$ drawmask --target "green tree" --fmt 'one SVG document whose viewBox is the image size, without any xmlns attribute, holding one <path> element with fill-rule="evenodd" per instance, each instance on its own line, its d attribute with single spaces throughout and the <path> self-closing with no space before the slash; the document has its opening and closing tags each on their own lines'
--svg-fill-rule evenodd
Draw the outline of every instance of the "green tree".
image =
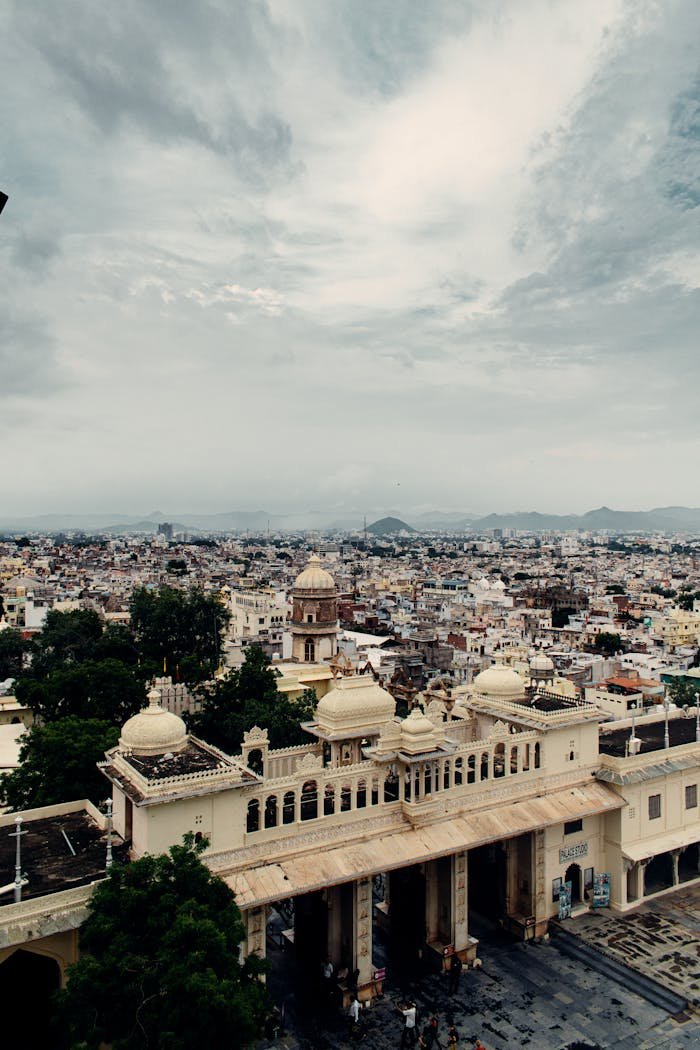
<svg viewBox="0 0 700 1050">
<path fill-rule="evenodd" d="M 198 588 L 182 590 L 162 585 L 157 591 L 139 587 L 133 593 L 130 605 L 131 622 L 144 666 L 156 674 L 164 664 L 172 671 L 178 668 L 182 679 L 188 682 L 198 682 L 210 677 L 218 666 L 223 634 L 231 615 L 216 595 L 208 595 Z"/>
<path fill-rule="evenodd" d="M 51 609 L 47 614 L 41 631 L 36 640 L 35 654 L 32 663 L 32 674 L 36 677 L 40 677 L 63 665 L 78 663 L 91 658 L 95 647 L 103 633 L 103 624 L 98 614 L 92 610 L 77 609 L 63 612 Z"/>
<path fill-rule="evenodd" d="M 58 667 L 42 678 L 20 678 L 15 687 L 17 699 L 28 706 L 41 721 L 49 722 L 71 716 L 104 720 L 120 726 L 130 717 L 146 705 L 144 683 L 135 669 L 114 658 Z"/>
<path fill-rule="evenodd" d="M 621 638 L 619 634 L 608 632 L 601 632 L 596 636 L 595 643 L 595 650 L 600 653 L 606 656 L 612 656 L 621 649 Z"/>
<path fill-rule="evenodd" d="M 8 628 L 0 632 L 0 681 L 10 678 L 17 678 L 22 674 L 25 654 L 30 650 L 30 643 L 26 641 L 18 630 Z"/>
<path fill-rule="evenodd" d="M 106 750 L 116 745 L 120 731 L 108 722 L 76 717 L 69 717 L 45 726 L 33 726 L 22 739 L 19 756 L 20 764 L 17 769 L 0 777 L 0 802 L 15 811 L 86 798 L 96 803 L 107 794 L 108 784 L 96 766 Z"/>
<path fill-rule="evenodd" d="M 696 703 L 696 696 L 700 691 L 700 683 L 685 679 L 681 674 L 673 677 L 668 685 L 667 689 L 669 697 L 673 703 L 680 707 L 687 706 L 695 707 Z"/>
<path fill-rule="evenodd" d="M 144 857 L 126 866 L 114 866 L 108 878 L 95 889 L 80 937 L 81 959 L 69 968 L 67 988 L 59 994 L 57 1026 L 62 1047 L 95 1050 L 106 1042 L 116 1050 L 184 1050 L 244 1045 L 259 1035 L 269 1004 L 267 992 L 257 978 L 266 965 L 253 954 L 240 963 L 239 947 L 244 931 L 232 891 L 203 865 L 198 855 L 205 843 L 194 844 L 190 833 L 182 846 L 172 846 L 168 854 Z"/>
<path fill-rule="evenodd" d="M 261 647 L 254 645 L 247 647 L 244 664 L 226 677 L 202 687 L 202 710 L 190 718 L 192 732 L 229 753 L 235 753 L 242 743 L 244 732 L 257 725 L 268 730 L 270 744 L 274 749 L 310 742 L 310 736 L 300 728 L 300 722 L 311 720 L 316 703 L 315 691 L 307 690 L 297 701 L 289 700 L 277 691 L 277 675 Z"/>
<path fill-rule="evenodd" d="M 680 608 L 685 611 L 691 611 L 693 607 L 693 603 L 695 599 L 700 598 L 700 591 L 688 591 L 682 590 L 677 597 L 677 603 Z"/>
</svg>

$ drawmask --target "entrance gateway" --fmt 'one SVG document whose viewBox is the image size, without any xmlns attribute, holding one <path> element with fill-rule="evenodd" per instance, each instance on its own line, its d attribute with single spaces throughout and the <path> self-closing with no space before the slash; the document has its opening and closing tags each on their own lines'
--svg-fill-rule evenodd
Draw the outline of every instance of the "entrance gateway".
<svg viewBox="0 0 700 1050">
<path fill-rule="evenodd" d="M 123 835 L 130 822 L 132 856 L 164 851 L 189 830 L 210 841 L 202 859 L 233 889 L 247 928 L 243 951 L 265 955 L 271 908 L 289 915 L 285 943 L 294 944 L 301 969 L 317 973 L 326 959 L 355 975 L 362 999 L 375 992 L 374 921 L 382 922 L 398 959 L 426 957 L 441 963 L 445 953 L 456 952 L 468 962 L 478 947 L 469 930 L 469 908 L 505 921 L 519 937 L 541 936 L 558 907 L 551 887 L 573 861 L 561 865 L 558 851 L 574 847 L 584 838 L 591 846 L 590 866 L 608 871 L 597 852 L 605 841 L 603 822 L 626 804 L 616 789 L 595 779 L 599 712 L 592 705 L 532 688 L 526 696 L 523 678 L 510 668 L 496 665 L 479 674 L 465 694 L 455 689 L 450 702 L 434 700 L 399 720 L 394 699 L 370 674 L 351 675 L 336 662 L 332 687 L 318 702 L 311 722 L 304 724 L 309 744 L 273 751 L 266 732 L 255 727 L 245 734 L 240 755 L 229 756 L 188 734 L 182 720 L 161 708 L 157 691 L 150 694 L 150 709 L 126 722 L 118 746 L 107 753 L 102 769 L 112 783 L 115 831 Z M 333 589 L 315 564 L 313 580 L 305 580 L 303 637 L 322 637 L 332 619 Z M 578 838 L 565 835 L 565 827 L 580 827 L 586 824 Z M 372 892 L 382 876 L 383 896 Z M 308 631 L 310 614 L 316 629 Z"/>
</svg>

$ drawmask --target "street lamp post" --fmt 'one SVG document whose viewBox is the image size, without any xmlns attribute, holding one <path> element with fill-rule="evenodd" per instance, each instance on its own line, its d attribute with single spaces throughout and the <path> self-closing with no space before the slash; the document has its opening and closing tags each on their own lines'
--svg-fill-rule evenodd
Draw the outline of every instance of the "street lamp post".
<svg viewBox="0 0 700 1050">
<path fill-rule="evenodd" d="M 19 903 L 22 898 L 22 878 L 21 855 L 21 837 L 27 832 L 21 828 L 23 822 L 22 817 L 18 815 L 15 819 L 15 823 L 16 831 L 9 836 L 16 838 L 16 863 L 15 868 L 14 901 Z"/>
</svg>

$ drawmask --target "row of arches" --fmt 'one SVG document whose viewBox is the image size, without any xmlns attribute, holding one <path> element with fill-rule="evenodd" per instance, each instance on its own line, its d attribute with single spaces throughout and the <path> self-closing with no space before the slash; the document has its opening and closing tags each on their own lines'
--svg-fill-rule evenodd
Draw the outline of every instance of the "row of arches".
<svg viewBox="0 0 700 1050">
<path fill-rule="evenodd" d="M 249 833 L 344 812 L 348 812 L 399 800 L 399 778 L 394 773 L 383 776 L 377 775 L 342 784 L 328 783 L 320 790 L 316 780 L 307 780 L 298 791 L 292 790 L 280 794 L 269 794 L 264 799 L 254 798 L 249 800 L 247 808 L 246 829 Z"/>
<path fill-rule="evenodd" d="M 541 758 L 540 743 L 536 742 L 531 748 L 530 743 L 508 747 L 502 742 L 490 750 L 452 758 L 436 759 L 415 764 L 401 778 L 394 772 L 385 775 L 377 773 L 351 781 L 326 783 L 320 787 L 315 779 L 306 780 L 301 788 L 250 799 L 247 806 L 246 829 L 248 833 L 358 810 L 396 801 L 400 798 L 411 803 L 430 794 L 467 784 L 480 783 L 487 780 L 540 768 Z"/>
</svg>

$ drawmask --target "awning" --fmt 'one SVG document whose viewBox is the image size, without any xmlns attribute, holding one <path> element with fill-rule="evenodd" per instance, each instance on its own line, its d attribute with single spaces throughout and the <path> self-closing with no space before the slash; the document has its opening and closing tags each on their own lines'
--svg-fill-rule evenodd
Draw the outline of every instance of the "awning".
<svg viewBox="0 0 700 1050">
<path fill-rule="evenodd" d="M 626 804 L 623 798 L 605 785 L 593 782 L 584 786 L 552 792 L 546 795 L 497 806 L 467 815 L 444 818 L 424 827 L 415 828 L 408 825 L 402 830 L 327 849 L 304 853 L 296 857 L 259 865 L 228 874 L 224 871 L 216 871 L 235 893 L 237 904 L 243 909 L 261 905 L 459 852 L 579 818 L 622 808 Z"/>
<path fill-rule="evenodd" d="M 675 849 L 682 849 L 698 841 L 700 837 L 697 824 L 693 827 L 663 836 L 659 836 L 645 842 L 621 846 L 623 856 L 632 861 L 645 860 Z"/>
</svg>

